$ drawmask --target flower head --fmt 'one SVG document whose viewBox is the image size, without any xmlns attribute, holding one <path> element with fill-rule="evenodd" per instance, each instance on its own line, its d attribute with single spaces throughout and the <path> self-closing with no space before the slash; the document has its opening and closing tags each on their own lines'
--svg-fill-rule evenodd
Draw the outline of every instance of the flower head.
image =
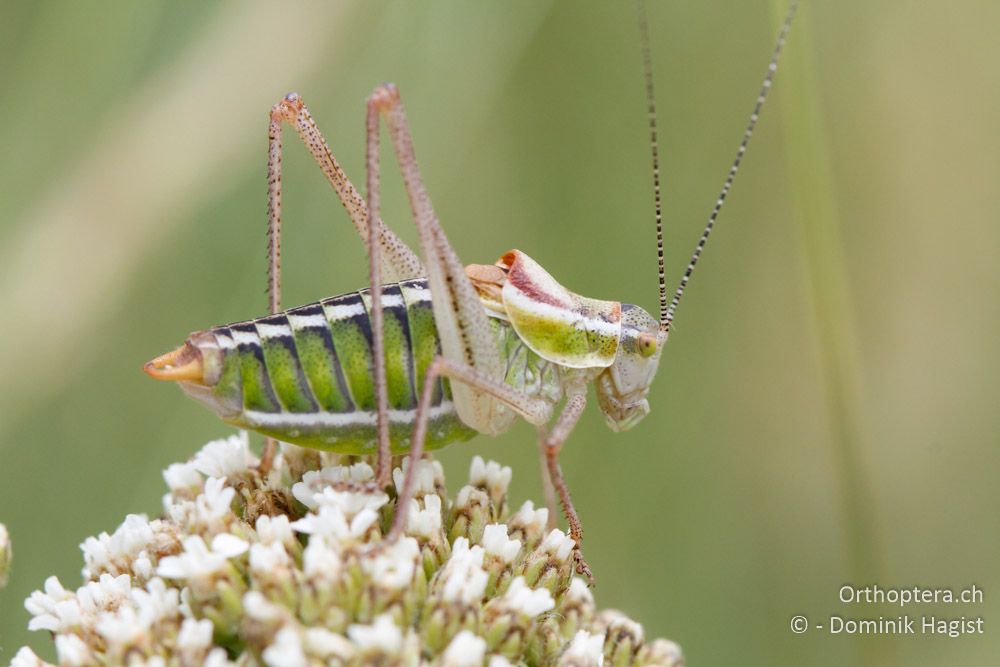
<svg viewBox="0 0 1000 667">
<path fill-rule="evenodd" d="M 666 639 L 645 643 L 641 626 L 618 612 L 596 612 L 592 592 L 572 572 L 573 541 L 559 530 L 547 530 L 548 512 L 527 502 L 513 515 L 506 508 L 511 469 L 475 458 L 468 482 L 453 499 L 447 496 L 442 468 L 436 461 L 405 461 L 392 475 L 397 487 L 410 465 L 416 465 L 416 494 L 405 510 L 396 507 L 396 494 L 374 488 L 372 467 L 365 462 L 339 466 L 334 456 L 283 446 L 267 476 L 258 474 L 245 434 L 207 444 L 190 462 L 170 465 L 165 472 L 164 518 L 155 519 L 131 513 L 116 530 L 83 541 L 84 584 L 73 591 L 53 576 L 24 603 L 31 615 L 29 629 L 51 631 L 60 665 L 116 664 L 225 666 L 262 663 L 279 667 L 322 664 L 425 664 L 503 667 L 522 663 L 572 665 L 631 664 L 682 665 L 679 647 Z M 390 544 L 382 541 L 396 511 L 407 512 L 406 534 Z M 15 667 L 40 667 L 46 664 L 25 647 L 12 658 Z M 9 559 L 9 543 L 0 524 L 0 578 Z M 260 502 L 260 498 L 279 498 L 282 502 Z"/>
</svg>

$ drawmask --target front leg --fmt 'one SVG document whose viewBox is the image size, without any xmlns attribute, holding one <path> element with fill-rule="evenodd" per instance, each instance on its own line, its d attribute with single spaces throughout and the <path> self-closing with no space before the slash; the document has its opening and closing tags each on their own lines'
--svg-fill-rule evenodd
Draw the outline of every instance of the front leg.
<svg viewBox="0 0 1000 667">
<path fill-rule="evenodd" d="M 543 438 L 540 444 L 546 463 L 548 481 L 554 486 L 562 505 L 569 529 L 570 536 L 576 544 L 574 555 L 578 573 L 586 577 L 592 584 L 593 576 L 590 567 L 582 556 L 581 547 L 583 534 L 582 525 L 572 502 L 569 491 L 558 462 L 558 454 L 584 411 L 586 404 L 586 395 L 581 391 L 571 394 L 554 426 Z M 551 502 L 548 498 L 551 494 L 547 488 L 547 502 Z"/>
</svg>

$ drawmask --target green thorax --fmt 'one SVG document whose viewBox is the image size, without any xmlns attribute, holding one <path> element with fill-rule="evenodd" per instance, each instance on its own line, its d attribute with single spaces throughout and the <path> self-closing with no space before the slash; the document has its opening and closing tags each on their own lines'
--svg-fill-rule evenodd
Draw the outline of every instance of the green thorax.
<svg viewBox="0 0 1000 667">
<path fill-rule="evenodd" d="M 622 328 L 620 303 L 587 298 L 570 291 L 560 284 L 534 260 L 520 250 L 512 250 L 505 254 L 492 266 L 473 265 L 468 271 L 488 312 L 509 322 L 520 339 L 539 356 L 562 367 L 577 369 L 596 369 L 609 367 L 616 359 Z"/>
</svg>

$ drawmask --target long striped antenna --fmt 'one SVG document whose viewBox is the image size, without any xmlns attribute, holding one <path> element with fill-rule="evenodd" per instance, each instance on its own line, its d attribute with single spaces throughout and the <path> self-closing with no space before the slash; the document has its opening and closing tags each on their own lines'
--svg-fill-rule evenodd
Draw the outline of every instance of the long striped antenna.
<svg viewBox="0 0 1000 667">
<path fill-rule="evenodd" d="M 635 0 L 640 34 L 640 42 L 643 61 L 652 164 L 654 191 L 654 203 L 657 249 L 660 323 L 662 328 L 666 330 L 665 324 L 669 315 L 665 272 L 661 190 L 657 132 L 657 118 L 651 53 L 644 0 Z"/>
<path fill-rule="evenodd" d="M 793 0 L 789 8 L 775 45 L 764 79 L 735 157 L 706 225 L 693 254 L 669 305 L 664 313 L 661 300 L 661 314 L 660 325 L 662 330 L 669 331 L 678 305 L 696 265 L 701 255 L 738 171 L 774 78 L 777 68 L 777 64 L 798 5 L 798 0 Z"/>
</svg>

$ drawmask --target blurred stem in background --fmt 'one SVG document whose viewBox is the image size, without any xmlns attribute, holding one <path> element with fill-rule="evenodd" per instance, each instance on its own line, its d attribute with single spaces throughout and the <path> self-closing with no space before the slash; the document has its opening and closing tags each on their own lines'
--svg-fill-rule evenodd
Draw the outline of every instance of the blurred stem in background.
<svg viewBox="0 0 1000 667">
<path fill-rule="evenodd" d="M 829 437 L 839 499 L 848 560 L 848 574 L 853 582 L 879 581 L 883 571 L 882 550 L 875 499 L 863 453 L 865 440 L 859 412 L 861 378 L 858 364 L 853 302 L 841 237 L 841 228 L 821 88 L 818 84 L 815 34 L 810 27 L 810 2 L 805 2 L 800 10 L 792 45 L 795 53 L 784 61 L 786 90 L 779 94 L 783 108 L 790 187 L 807 283 L 807 296 L 814 314 L 817 342 L 830 428 Z M 874 635 L 857 644 L 863 665 L 889 664 L 893 645 Z M 772 0 L 772 15 L 779 21 L 787 10 L 787 0 Z"/>
</svg>

